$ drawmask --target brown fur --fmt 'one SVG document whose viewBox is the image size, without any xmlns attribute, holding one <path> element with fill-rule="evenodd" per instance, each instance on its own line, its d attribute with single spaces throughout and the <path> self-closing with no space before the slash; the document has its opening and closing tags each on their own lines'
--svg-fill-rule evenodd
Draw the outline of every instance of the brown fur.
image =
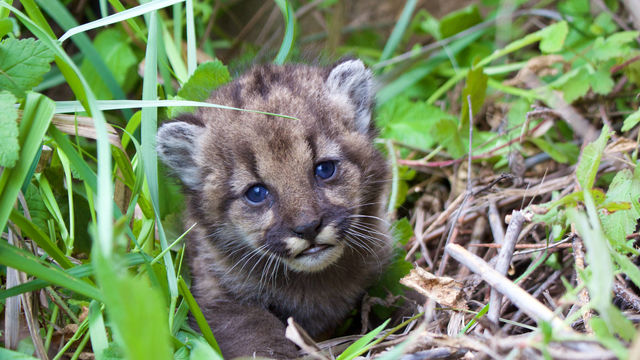
<svg viewBox="0 0 640 360">
<path fill-rule="evenodd" d="M 159 155 L 182 179 L 188 200 L 187 226 L 197 224 L 190 234 L 186 247 L 193 278 L 192 290 L 219 342 L 225 358 L 256 355 L 284 358 L 296 357 L 296 347 L 284 337 L 284 322 L 290 316 L 313 336 L 332 330 L 356 304 L 366 288 L 381 272 L 391 253 L 383 211 L 388 173 L 386 162 L 372 144 L 375 133 L 369 121 L 372 96 L 371 73 L 357 60 L 350 60 L 330 69 L 296 65 L 279 66 L 270 65 L 260 66 L 213 93 L 208 102 L 224 105 L 293 116 L 293 119 L 255 113 L 202 107 L 193 115 L 186 115 L 162 127 L 158 136 Z M 247 189 L 256 184 L 264 184 L 270 193 L 266 201 L 253 205 L 244 197 Z M 325 181 L 314 174 L 316 164 L 328 160 L 336 161 L 336 174 Z M 317 233 L 303 234 L 294 230 L 309 224 L 318 221 Z M 312 246 L 328 246 L 318 255 L 304 255 Z"/>
</svg>

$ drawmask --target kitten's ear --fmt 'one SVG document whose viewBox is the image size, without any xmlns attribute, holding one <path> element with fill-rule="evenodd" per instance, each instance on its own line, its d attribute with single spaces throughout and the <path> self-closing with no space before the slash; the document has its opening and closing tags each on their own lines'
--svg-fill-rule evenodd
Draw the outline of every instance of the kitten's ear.
<svg viewBox="0 0 640 360">
<path fill-rule="evenodd" d="M 166 165 L 170 167 L 175 175 L 179 177 L 184 185 L 193 190 L 197 190 L 201 185 L 201 180 L 195 157 L 198 137 L 203 133 L 203 127 L 184 121 L 174 121 L 162 125 L 158 131 L 157 136 L 157 151 L 160 158 Z"/>
<path fill-rule="evenodd" d="M 326 81 L 326 85 L 332 93 L 344 96 L 355 106 L 355 126 L 358 131 L 364 134 L 368 133 L 370 128 L 371 115 L 374 93 L 374 86 L 371 71 L 365 67 L 361 60 L 356 59 L 342 62 L 335 66 L 330 72 Z"/>
</svg>

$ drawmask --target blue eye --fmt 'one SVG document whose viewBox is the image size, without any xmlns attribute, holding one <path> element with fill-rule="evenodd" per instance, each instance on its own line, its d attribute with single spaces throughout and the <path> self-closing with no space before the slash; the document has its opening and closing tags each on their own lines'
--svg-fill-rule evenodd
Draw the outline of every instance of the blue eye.
<svg viewBox="0 0 640 360">
<path fill-rule="evenodd" d="M 334 161 L 325 161 L 317 164 L 315 168 L 315 175 L 324 180 L 331 178 L 334 174 L 336 169 L 336 162 Z"/>
<path fill-rule="evenodd" d="M 247 190 L 245 194 L 246 199 L 250 202 L 256 204 L 263 202 L 266 198 L 268 196 L 269 192 L 265 186 L 261 185 L 254 185 Z"/>
</svg>

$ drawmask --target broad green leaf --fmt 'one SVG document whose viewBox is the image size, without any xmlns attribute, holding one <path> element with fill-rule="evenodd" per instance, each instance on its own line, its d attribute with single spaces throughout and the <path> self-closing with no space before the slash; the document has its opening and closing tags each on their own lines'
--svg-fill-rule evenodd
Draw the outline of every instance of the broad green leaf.
<svg viewBox="0 0 640 360">
<path fill-rule="evenodd" d="M 0 347 L 0 360 L 36 360 L 38 359 L 29 355 L 14 351 L 6 349 L 2 347 Z"/>
<path fill-rule="evenodd" d="M 194 73 L 177 93 L 179 97 L 186 100 L 199 101 L 205 101 L 216 88 L 229 82 L 231 79 L 228 69 L 222 62 L 216 59 L 216 60 L 207 62 L 200 64 Z"/>
<path fill-rule="evenodd" d="M 454 158 L 458 158 L 467 153 L 467 149 L 465 149 L 463 141 L 457 129 L 458 129 L 457 123 L 453 120 L 449 119 L 440 119 L 436 124 L 433 130 L 433 136 L 438 139 L 440 145 L 444 146 L 449 154 Z"/>
<path fill-rule="evenodd" d="M 632 261 L 626 256 L 621 254 L 617 251 L 612 252 L 615 261 L 618 265 L 624 274 L 626 274 L 629 278 L 636 286 L 640 286 L 640 268 Z"/>
<path fill-rule="evenodd" d="M 601 36 L 594 41 L 592 49 L 588 54 L 589 58 L 592 60 L 599 60 L 603 61 L 618 57 L 622 57 L 631 53 L 632 49 L 630 45 L 640 34 L 638 31 L 625 31 L 623 32 L 619 32 L 612 35 L 605 39 Z"/>
<path fill-rule="evenodd" d="M 407 244 L 410 239 L 414 234 L 413 232 L 413 228 L 407 218 L 402 218 L 402 219 L 395 221 L 392 226 L 392 234 L 394 242 L 403 246 Z"/>
<path fill-rule="evenodd" d="M 640 170 L 636 169 L 634 175 L 627 169 L 623 169 L 616 174 L 610 185 L 605 198 L 605 203 L 625 202 L 631 206 L 626 210 L 619 210 L 614 212 L 600 213 L 600 218 L 608 238 L 616 244 L 621 245 L 626 244 L 626 236 L 634 232 L 637 222 L 640 217 L 640 204 L 637 203 L 640 198 Z"/>
<path fill-rule="evenodd" d="M 0 19 L 0 38 L 4 37 L 6 34 L 10 33 L 13 29 L 13 23 L 12 19 L 8 18 L 2 18 L 4 19 Z"/>
<path fill-rule="evenodd" d="M 93 41 L 95 49 L 103 60 L 118 84 L 125 92 L 131 89 L 131 87 L 139 77 L 136 72 L 136 67 L 138 60 L 131 47 L 129 37 L 121 31 L 114 28 L 110 28 L 103 31 L 98 34 Z M 96 97 L 100 99 L 109 99 L 113 98 L 112 93 L 102 79 L 102 75 L 88 58 L 85 58 L 80 68 L 87 81 L 91 85 Z"/>
<path fill-rule="evenodd" d="M 605 67 L 602 67 L 590 75 L 589 80 L 591 87 L 595 93 L 603 95 L 609 94 L 612 90 L 615 84 L 610 74 L 609 70 Z"/>
<path fill-rule="evenodd" d="M 381 325 L 375 329 L 363 336 L 344 350 L 335 360 L 350 360 L 355 358 L 363 353 L 369 349 L 371 343 L 378 334 L 384 329 L 391 319 L 388 319 Z"/>
<path fill-rule="evenodd" d="M 569 103 L 571 103 L 577 99 L 587 94 L 591 84 L 591 76 L 588 72 L 585 67 L 581 67 L 571 76 L 567 77 L 560 87 L 559 89 L 563 92 L 565 100 Z"/>
<path fill-rule="evenodd" d="M 636 111 L 635 111 L 625 118 L 622 129 L 620 130 L 623 132 L 629 131 L 639 123 L 640 123 L 640 109 Z"/>
<path fill-rule="evenodd" d="M 542 32 L 542 38 L 540 41 L 540 48 L 541 52 L 546 53 L 554 53 L 562 50 L 566 38 L 568 33 L 568 25 L 566 21 L 561 21 L 545 28 Z"/>
<path fill-rule="evenodd" d="M 0 91 L 0 115 L 0 137 L 2 140 L 0 143 L 0 167 L 10 168 L 15 166 L 19 154 L 20 146 L 18 142 L 18 133 L 17 112 L 15 106 L 17 100 L 14 95 L 7 91 Z"/>
<path fill-rule="evenodd" d="M 605 125 L 602 130 L 599 138 L 595 141 L 589 144 L 583 149 L 580 160 L 577 166 L 576 173 L 577 180 L 581 186 L 582 190 L 590 190 L 593 186 L 604 150 L 610 135 L 609 127 Z"/>
<path fill-rule="evenodd" d="M 8 38 L 0 42 L 0 89 L 8 90 L 20 99 L 25 97 L 25 93 L 41 82 L 44 74 L 50 70 L 50 64 L 54 58 L 52 51 L 39 41 L 32 38 L 19 40 L 15 38 Z"/>
<path fill-rule="evenodd" d="M 461 112 L 462 110 L 460 125 L 461 129 L 468 134 L 469 115 L 469 103 L 468 98 L 470 95 L 471 101 L 472 112 L 471 116 L 476 115 L 483 105 L 486 94 L 488 76 L 484 73 L 484 69 L 481 67 L 471 69 L 467 76 L 467 80 L 466 85 L 462 92 L 461 105 Z"/>
<path fill-rule="evenodd" d="M 433 133 L 433 128 L 439 119 L 445 118 L 454 121 L 454 117 L 437 107 L 419 101 L 414 102 L 403 96 L 399 96 L 383 105 L 380 109 L 376 121 L 381 130 L 381 137 L 395 140 L 400 143 L 413 147 L 426 150 L 433 148 L 436 143 L 441 140 Z"/>
<path fill-rule="evenodd" d="M 477 5 L 472 5 L 449 13 L 440 20 L 439 28 L 439 32 L 442 38 L 447 38 L 467 29 L 479 23 L 483 20 Z"/>
</svg>

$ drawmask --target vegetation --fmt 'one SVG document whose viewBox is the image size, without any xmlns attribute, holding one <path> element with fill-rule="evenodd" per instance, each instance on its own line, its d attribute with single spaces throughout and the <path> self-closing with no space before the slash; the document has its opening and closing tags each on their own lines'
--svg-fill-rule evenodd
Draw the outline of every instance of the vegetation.
<svg viewBox="0 0 640 360">
<path fill-rule="evenodd" d="M 0 0 L 0 227 L 4 229 L 0 243 L 0 312 L 3 316 L 1 358 L 220 359 L 218 345 L 190 293 L 182 246 L 181 199 L 178 188 L 158 164 L 154 144 L 158 123 L 195 106 L 218 106 L 202 102 L 213 89 L 227 82 L 253 62 L 289 62 L 315 58 L 325 64 L 346 55 L 358 56 L 376 71 L 379 84 L 376 114 L 380 148 L 387 153 L 393 172 L 388 210 L 397 243 L 395 260 L 354 317 L 346 320 L 341 333 L 348 334 L 360 319 L 372 320 L 363 335 L 313 345 L 296 337 L 303 350 L 323 349 L 316 357 L 350 359 L 364 355 L 392 360 L 411 353 L 416 359 L 439 354 L 460 357 L 469 352 L 494 358 L 541 357 L 629 358 L 639 352 L 640 272 L 638 265 L 640 194 L 638 86 L 640 82 L 640 22 L 626 2 L 576 0 L 560 1 L 485 1 L 435 17 L 422 1 L 408 0 L 393 8 L 394 2 L 277 0 L 253 7 L 236 0 L 97 1 L 95 9 L 82 0 Z M 418 315 L 394 323 L 390 319 L 397 304 L 406 303 L 407 286 L 429 299 Z M 376 15 L 350 12 L 379 6 L 388 13 Z M 190 312 L 200 327 L 192 330 L 186 322 Z M 502 226 L 505 215 L 511 220 L 505 234 Z"/>
</svg>

